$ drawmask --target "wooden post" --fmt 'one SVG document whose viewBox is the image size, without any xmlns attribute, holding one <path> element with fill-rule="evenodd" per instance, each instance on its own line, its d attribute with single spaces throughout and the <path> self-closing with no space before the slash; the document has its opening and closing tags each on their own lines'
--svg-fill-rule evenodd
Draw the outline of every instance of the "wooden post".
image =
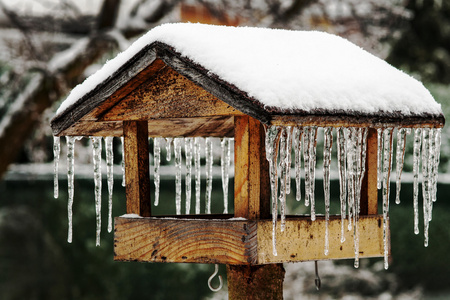
<svg viewBox="0 0 450 300">
<path fill-rule="evenodd" d="M 150 188 L 149 162 L 148 143 L 148 121 L 124 121 L 123 124 L 125 160 L 126 190 L 127 214 L 137 214 L 143 217 L 151 217 Z"/>
<path fill-rule="evenodd" d="M 378 215 L 378 200 L 377 177 L 377 129 L 369 128 L 367 140 L 366 169 L 362 184 L 361 190 L 360 213 L 362 215 Z"/>
<path fill-rule="evenodd" d="M 234 205 L 235 217 L 243 217 L 250 220 L 266 219 L 270 217 L 270 196 L 269 167 L 265 155 L 265 133 L 262 124 L 254 118 L 247 116 L 235 116 L 235 188 Z M 283 294 L 284 268 L 282 264 L 269 264 L 256 266 L 244 265 L 227 265 L 227 275 L 229 299 L 283 299 Z"/>
</svg>

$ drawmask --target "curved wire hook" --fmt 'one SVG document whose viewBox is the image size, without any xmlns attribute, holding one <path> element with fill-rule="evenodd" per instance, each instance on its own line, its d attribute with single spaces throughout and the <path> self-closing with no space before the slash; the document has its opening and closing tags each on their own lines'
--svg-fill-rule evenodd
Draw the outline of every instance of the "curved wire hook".
<svg viewBox="0 0 450 300">
<path fill-rule="evenodd" d="M 212 279 L 216 276 L 219 270 L 219 265 L 217 264 L 215 264 L 215 270 L 213 274 L 209 277 L 208 282 L 208 286 L 210 289 L 210 290 L 214 292 L 218 292 L 222 288 L 223 284 L 223 280 L 221 275 L 218 276 L 220 284 L 219 283 L 219 287 L 215 288 L 212 287 L 211 284 Z"/>
<path fill-rule="evenodd" d="M 319 262 L 315 261 L 315 277 L 316 275 L 315 281 L 315 285 L 317 290 L 320 290 L 321 284 L 321 280 L 319 276 L 318 269 L 318 263 Z"/>
</svg>

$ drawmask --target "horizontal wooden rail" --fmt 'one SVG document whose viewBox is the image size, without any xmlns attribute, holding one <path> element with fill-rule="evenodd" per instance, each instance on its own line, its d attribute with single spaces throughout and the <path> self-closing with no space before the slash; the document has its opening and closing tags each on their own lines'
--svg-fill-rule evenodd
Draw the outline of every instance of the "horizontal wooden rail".
<svg viewBox="0 0 450 300">
<path fill-rule="evenodd" d="M 324 256 L 325 234 L 325 221 L 323 216 L 318 216 L 315 221 L 311 221 L 309 217 L 288 217 L 286 223 L 286 229 L 283 233 L 277 228 L 277 256 L 272 255 L 272 220 L 261 220 L 251 221 L 240 218 L 222 220 L 216 219 L 193 219 L 171 218 L 137 218 L 119 217 L 115 218 L 115 260 L 123 261 L 195 263 L 245 264 L 250 265 L 317 260 L 340 259 L 354 259 L 354 246 L 353 231 L 345 230 L 346 242 L 340 243 L 341 218 L 337 216 L 330 217 L 329 226 L 329 254 Z M 382 257 L 384 252 L 383 243 L 383 219 L 381 215 L 361 217 L 359 223 L 359 257 Z"/>
</svg>

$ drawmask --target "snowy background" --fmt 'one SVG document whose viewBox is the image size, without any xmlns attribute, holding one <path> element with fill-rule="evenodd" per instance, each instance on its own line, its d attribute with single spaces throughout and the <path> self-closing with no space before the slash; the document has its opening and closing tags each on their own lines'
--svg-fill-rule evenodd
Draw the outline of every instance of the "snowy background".
<svg viewBox="0 0 450 300">
<path fill-rule="evenodd" d="M 107 193 L 106 176 L 103 185 L 103 224 L 100 247 L 95 247 L 95 216 L 91 142 L 87 138 L 76 143 L 76 154 L 73 244 L 67 244 L 67 182 L 65 178 L 65 163 L 66 147 L 63 139 L 60 169 L 60 197 L 53 199 L 53 142 L 49 122 L 60 103 L 74 86 L 150 29 L 162 23 L 183 21 L 307 30 L 321 30 L 342 36 L 422 81 L 442 107 L 445 115 L 450 117 L 450 19 L 450 2 L 442 0 L 386 0 L 376 1 L 340 0 L 249 0 L 245 1 L 217 0 L 136 0 L 132 1 L 106 0 L 2 0 L 0 4 L 0 155 L 0 267 L 0 299 L 180 299 L 223 298 L 226 290 L 212 296 L 206 282 L 214 269 L 212 265 L 170 264 L 145 264 L 113 262 L 113 235 L 107 232 Z M 446 258 L 450 248 L 449 205 L 446 200 L 450 186 L 448 161 L 450 154 L 449 131 L 444 127 L 442 143 L 438 196 L 430 228 L 430 244 L 428 248 L 423 247 L 423 235 L 413 235 L 412 191 L 411 174 L 404 174 L 401 205 L 391 204 L 392 260 L 388 271 L 383 270 L 382 259 L 362 260 L 359 270 L 353 269 L 353 260 L 337 262 L 319 262 L 319 270 L 322 280 L 322 290 L 317 292 L 314 285 L 314 263 L 286 264 L 285 299 L 296 299 L 304 297 L 320 299 L 336 298 L 369 299 L 444 299 L 449 297 L 450 264 Z M 162 199 L 170 199 L 154 209 L 160 213 L 174 213 L 174 182 L 172 164 L 163 159 Z M 114 139 L 115 166 L 114 216 L 124 214 L 124 191 L 121 185 L 121 147 L 119 139 Z M 215 178 L 213 184 L 213 212 L 222 212 L 222 189 L 220 179 L 220 155 L 217 151 L 215 155 Z M 322 183 L 319 175 L 316 184 L 317 210 L 323 209 Z M 407 150 L 405 172 L 412 171 L 412 145 L 410 136 Z M 288 198 L 290 213 L 305 213 L 305 207 Z M 333 197 L 331 206 L 338 209 L 338 198 Z M 331 189 L 338 192 L 338 182 L 333 180 Z"/>
</svg>

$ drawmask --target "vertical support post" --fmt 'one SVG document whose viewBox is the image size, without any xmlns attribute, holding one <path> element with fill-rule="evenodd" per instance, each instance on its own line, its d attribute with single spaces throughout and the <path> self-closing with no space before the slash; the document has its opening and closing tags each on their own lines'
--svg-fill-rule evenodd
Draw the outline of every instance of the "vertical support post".
<svg viewBox="0 0 450 300">
<path fill-rule="evenodd" d="M 378 200 L 377 177 L 377 130 L 373 128 L 369 128 L 367 144 L 366 169 L 362 184 L 361 191 L 360 214 L 363 215 L 374 215 L 378 214 Z"/>
<path fill-rule="evenodd" d="M 257 120 L 248 116 L 235 117 L 235 167 L 234 190 L 234 207 L 235 217 L 243 217 L 252 220 L 270 218 L 270 195 L 269 166 L 265 154 L 265 148 L 264 141 L 265 133 L 262 124 Z"/>
<path fill-rule="evenodd" d="M 257 120 L 248 116 L 235 116 L 235 168 L 234 207 L 235 217 L 242 217 L 253 220 L 270 218 L 270 192 L 269 165 L 266 158 L 265 149 L 265 132 L 262 124 Z M 283 284 L 285 271 L 282 263 L 256 266 L 246 265 L 227 265 L 227 275 L 229 299 L 283 299 Z"/>
<path fill-rule="evenodd" d="M 125 166 L 126 188 L 127 214 L 137 214 L 144 217 L 151 217 L 150 186 L 149 164 L 148 143 L 148 121 L 124 121 L 123 123 Z"/>
</svg>

